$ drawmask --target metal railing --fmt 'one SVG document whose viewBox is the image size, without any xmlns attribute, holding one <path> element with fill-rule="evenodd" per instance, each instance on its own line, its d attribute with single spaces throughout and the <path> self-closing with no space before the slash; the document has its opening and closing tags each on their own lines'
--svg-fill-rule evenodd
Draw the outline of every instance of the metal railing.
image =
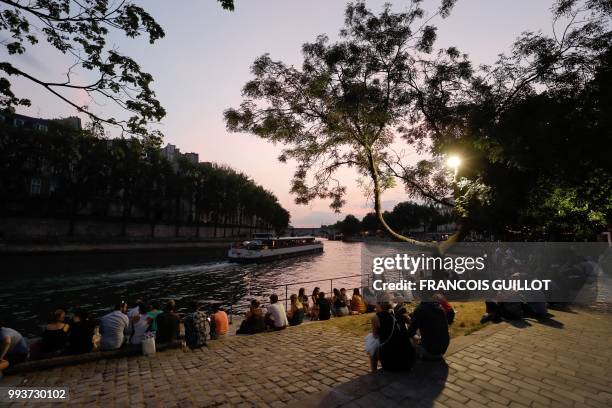
<svg viewBox="0 0 612 408">
<path fill-rule="evenodd" d="M 288 288 L 293 286 L 297 286 L 321 282 L 325 282 L 329 281 L 329 293 L 333 293 L 333 284 L 335 280 L 337 282 L 342 280 L 360 277 L 364 276 L 361 274 L 354 275 L 338 276 L 330 278 L 325 278 L 307 281 L 302 281 L 270 286 L 270 290 L 273 291 L 279 288 L 284 288 L 285 297 L 278 300 L 285 303 L 285 309 L 288 310 L 289 294 Z M 233 323 L 234 307 L 233 301 L 229 305 L 229 309 L 228 313 L 231 325 Z M 361 291 L 365 286 L 369 286 L 369 282 L 370 278 L 368 276 L 367 279 L 368 283 L 364 286 L 362 281 L 358 287 Z"/>
<path fill-rule="evenodd" d="M 285 299 L 279 299 L 279 301 L 284 301 L 286 310 L 288 307 L 289 295 L 288 288 L 291 286 L 298 286 L 302 285 L 315 283 L 320 282 L 325 282 L 329 281 L 330 287 L 329 293 L 333 293 L 333 282 L 336 281 L 352 278 L 361 277 L 364 275 L 359 274 L 355 275 L 339 276 L 336 277 L 319 279 L 315 280 L 308 281 L 294 282 L 287 284 L 283 284 L 270 287 L 274 289 L 284 287 L 285 295 Z M 360 285 L 359 288 L 362 289 L 362 285 Z"/>
</svg>

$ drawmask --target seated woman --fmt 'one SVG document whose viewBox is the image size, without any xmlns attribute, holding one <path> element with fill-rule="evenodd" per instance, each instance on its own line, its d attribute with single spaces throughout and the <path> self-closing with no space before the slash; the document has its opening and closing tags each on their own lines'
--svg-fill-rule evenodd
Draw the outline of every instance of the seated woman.
<svg viewBox="0 0 612 408">
<path fill-rule="evenodd" d="M 93 348 L 93 339 L 95 327 L 94 323 L 90 320 L 87 312 L 82 309 L 75 310 L 73 319 L 70 328 L 68 340 L 69 345 L 65 351 L 69 354 L 81 354 L 91 352 Z"/>
<path fill-rule="evenodd" d="M 344 316 L 348 316 L 349 312 L 346 300 L 342 296 L 340 290 L 333 288 L 334 294 L 332 298 L 332 303 L 334 315 L 339 317 Z"/>
<path fill-rule="evenodd" d="M 64 323 L 65 315 L 65 311 L 62 309 L 57 309 L 50 317 L 42 336 L 41 348 L 43 353 L 56 353 L 64 350 L 68 342 L 69 324 Z"/>
<path fill-rule="evenodd" d="M 379 360 L 384 370 L 407 370 L 411 369 L 416 358 L 416 354 L 411 344 L 409 335 L 406 326 L 402 320 L 394 316 L 392 303 L 388 295 L 383 294 L 377 303 L 376 309 L 377 313 L 371 319 L 372 331 L 365 339 L 365 348 L 370 357 L 371 372 L 375 372 L 378 367 Z"/>
<path fill-rule="evenodd" d="M 318 320 L 329 320 L 331 316 L 331 306 L 329 300 L 325 298 L 325 292 L 319 292 L 316 303 L 318 310 Z"/>
<path fill-rule="evenodd" d="M 360 294 L 359 288 L 355 288 L 353 291 L 353 295 L 350 302 L 351 308 L 351 314 L 362 314 L 366 312 L 366 304 L 361 295 Z"/>
<path fill-rule="evenodd" d="M 262 309 L 259 301 L 254 299 L 251 302 L 249 311 L 246 313 L 245 318 L 238 329 L 237 334 L 254 334 L 263 332 L 266 330 L 265 315 Z"/>
<path fill-rule="evenodd" d="M 308 297 L 305 293 L 305 288 L 301 288 L 299 289 L 298 298 L 301 304 L 302 303 L 304 310 L 304 316 L 309 315 L 309 302 Z"/>
<path fill-rule="evenodd" d="M 288 313 L 287 311 L 287 316 L 290 326 L 295 326 L 301 324 L 303 320 L 304 316 L 304 307 L 300 301 L 297 295 L 293 294 L 290 297 L 290 303 L 291 303 Z"/>
<path fill-rule="evenodd" d="M 310 314 L 311 320 L 317 320 L 319 317 L 319 312 L 318 299 L 320 291 L 320 287 L 315 287 L 312 293 L 311 298 L 313 305 L 310 311 Z"/>
</svg>

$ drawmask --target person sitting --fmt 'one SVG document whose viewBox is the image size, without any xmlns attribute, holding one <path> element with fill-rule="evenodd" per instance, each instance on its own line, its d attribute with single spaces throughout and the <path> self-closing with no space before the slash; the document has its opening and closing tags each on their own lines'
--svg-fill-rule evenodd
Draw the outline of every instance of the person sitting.
<svg viewBox="0 0 612 408">
<path fill-rule="evenodd" d="M 278 302 L 278 297 L 275 293 L 270 296 L 270 304 L 267 309 L 266 320 L 267 326 L 271 328 L 276 331 L 285 329 L 289 324 L 284 306 Z"/>
<path fill-rule="evenodd" d="M 253 299 L 250 304 L 250 308 L 240 326 L 236 334 L 255 334 L 263 332 L 266 330 L 266 325 L 265 316 L 263 311 L 258 300 Z"/>
<path fill-rule="evenodd" d="M 158 315 L 162 313 L 160 301 L 154 301 L 149 305 L 147 315 L 151 320 L 149 331 L 156 332 L 157 330 L 157 323 L 156 319 Z"/>
<path fill-rule="evenodd" d="M 498 324 L 502 319 L 511 320 L 519 320 L 523 318 L 523 304 L 520 295 L 515 291 L 504 291 L 497 293 L 496 300 L 485 300 L 486 309 L 486 313 L 481 319 L 481 324 L 490 321 Z"/>
<path fill-rule="evenodd" d="M 143 302 L 138 303 L 138 308 L 137 312 L 132 309 L 131 313 L 130 324 L 131 330 L 130 328 L 131 335 L 130 340 L 130 344 L 135 345 L 140 345 L 145 338 L 145 333 L 152 330 L 149 329 L 153 320 L 147 313 L 147 305 Z"/>
<path fill-rule="evenodd" d="M 68 342 L 69 332 L 70 326 L 64 322 L 65 316 L 65 311 L 62 309 L 58 309 L 50 315 L 49 321 L 42 336 L 42 342 L 41 344 L 42 352 L 47 354 L 52 353 L 58 353 L 64 350 Z"/>
<path fill-rule="evenodd" d="M 353 293 L 353 295 L 350 302 L 351 308 L 351 314 L 362 314 L 366 312 L 366 304 L 361 295 L 360 296 L 360 292 L 359 288 L 354 288 Z"/>
<path fill-rule="evenodd" d="M 213 306 L 213 313 L 211 316 L 211 339 L 218 339 L 227 335 L 229 328 L 229 322 L 227 314 L 221 306 L 217 304 Z"/>
<path fill-rule="evenodd" d="M 99 329 L 101 337 L 100 342 L 100 348 L 103 350 L 115 350 L 120 348 L 124 343 L 129 332 L 129 320 L 126 314 L 127 310 L 127 304 L 123 301 L 115 305 L 116 306 L 113 311 L 103 316 L 100 320 Z"/>
<path fill-rule="evenodd" d="M 134 307 L 128 309 L 127 315 L 130 320 L 134 317 L 140 314 L 141 314 L 141 310 L 140 305 L 145 303 L 142 299 L 137 299 Z"/>
<path fill-rule="evenodd" d="M 331 317 L 331 306 L 329 300 L 325 296 L 325 292 L 319 292 L 316 305 L 318 309 L 318 320 L 329 320 Z"/>
<path fill-rule="evenodd" d="M 74 311 L 74 315 L 70 327 L 68 342 L 68 346 L 66 350 L 67 354 L 81 354 L 91 352 L 93 349 L 93 339 L 95 328 L 94 323 L 89 318 L 89 314 L 84 310 L 79 308 Z"/>
<path fill-rule="evenodd" d="M 300 288 L 298 294 L 298 298 L 304 309 L 304 316 L 309 315 L 309 302 L 308 297 L 305 293 L 305 288 Z"/>
<path fill-rule="evenodd" d="M 187 314 L 184 319 L 185 339 L 187 346 L 192 349 L 199 348 L 206 345 L 207 339 L 207 326 L 209 326 L 206 314 L 201 309 L 200 303 L 196 301 L 192 301 L 190 307 L 191 313 Z"/>
<path fill-rule="evenodd" d="M 340 317 L 345 316 L 349 314 L 349 312 L 346 300 L 346 294 L 344 298 L 343 298 L 341 293 L 338 289 L 334 288 L 333 291 L 334 294 L 332 298 L 332 304 L 334 316 Z"/>
<path fill-rule="evenodd" d="M 13 329 L 4 326 L 0 320 L 0 365 L 5 368 L 0 368 L 0 372 L 9 367 L 10 366 L 23 362 L 27 359 L 29 351 L 27 342 L 19 332 Z"/>
<path fill-rule="evenodd" d="M 394 301 L 395 301 L 394 312 L 396 318 L 403 320 L 405 324 L 410 324 L 411 320 L 411 319 L 408 312 L 407 306 L 405 300 L 403 296 L 397 296 Z"/>
<path fill-rule="evenodd" d="M 454 321 L 455 315 L 455 311 L 453 307 L 452 306 L 442 294 L 435 294 L 434 298 L 442 307 L 445 312 L 445 314 L 447 318 L 448 325 L 452 325 Z"/>
<path fill-rule="evenodd" d="M 287 313 L 288 322 L 290 326 L 294 326 L 299 325 L 303 322 L 304 314 L 305 314 L 304 307 L 300 301 L 297 295 L 293 294 L 290 297 L 290 309 Z"/>
<path fill-rule="evenodd" d="M 406 370 L 411 369 L 414 364 L 415 358 L 415 352 L 409 340 L 410 337 L 403 321 L 395 316 L 389 294 L 383 294 L 377 302 L 376 313 L 371 320 L 372 332 L 366 338 L 366 350 L 370 357 L 371 372 L 375 372 L 378 368 L 378 362 L 380 361 L 382 368 L 389 371 Z"/>
<path fill-rule="evenodd" d="M 158 343 L 169 343 L 178 340 L 180 336 L 180 319 L 176 312 L 176 305 L 174 300 L 168 300 L 164 308 L 164 312 L 158 315 L 156 319 L 157 328 L 155 341 Z"/>
<path fill-rule="evenodd" d="M 428 360 L 434 360 L 441 359 L 449 346 L 450 340 L 447 317 L 445 312 L 439 302 L 435 301 L 422 301 L 413 312 L 411 316 L 411 322 L 408 329 L 408 334 L 412 339 L 419 331 L 420 335 L 420 342 L 416 346 L 419 357 Z"/>
<path fill-rule="evenodd" d="M 311 299 L 313 304 L 311 309 L 310 312 L 311 321 L 317 320 L 319 317 L 318 297 L 320 291 L 320 287 L 315 287 L 311 295 Z"/>
</svg>

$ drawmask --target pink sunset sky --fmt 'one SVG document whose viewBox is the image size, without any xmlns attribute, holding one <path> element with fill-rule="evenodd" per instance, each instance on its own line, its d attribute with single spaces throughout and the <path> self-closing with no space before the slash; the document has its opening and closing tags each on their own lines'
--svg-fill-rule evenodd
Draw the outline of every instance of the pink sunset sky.
<svg viewBox="0 0 612 408">
<path fill-rule="evenodd" d="M 318 34 L 328 34 L 333 40 L 343 25 L 346 0 L 236 0 L 236 11 L 226 12 L 214 0 L 139 1 L 165 29 L 166 37 L 151 46 L 144 38 L 133 40 L 118 36 L 112 38 L 112 44 L 138 61 L 155 79 L 154 90 L 168 114 L 159 127 L 165 135 L 165 142 L 175 144 L 184 152 L 197 152 L 201 160 L 227 164 L 247 174 L 257 182 L 275 193 L 283 206 L 292 213 L 291 224 L 297 227 L 311 227 L 334 222 L 349 213 L 362 217 L 372 208 L 356 182 L 358 175 L 351 170 L 343 170 L 339 176 L 348 188 L 347 204 L 341 214 L 334 214 L 323 199 L 304 206 L 295 204 L 289 192 L 294 163 L 278 163 L 277 158 L 281 148 L 249 134 L 233 134 L 226 131 L 222 113 L 229 107 L 236 107 L 241 101 L 241 88 L 250 77 L 249 70 L 251 63 L 263 53 L 270 53 L 272 58 L 296 65 L 301 65 L 301 44 L 314 40 Z M 494 62 L 499 53 L 508 51 L 515 37 L 525 30 L 551 32 L 550 1 L 515 0 L 511 1 L 459 0 L 450 17 L 438 23 L 438 47 L 455 46 L 467 53 L 476 64 Z M 44 45 L 30 48 L 25 55 L 5 58 L 24 70 L 49 80 L 62 80 L 71 61 Z M 40 117 L 56 117 L 74 115 L 75 111 L 43 90 L 23 81 L 17 81 L 14 86 L 18 96 L 31 98 L 32 107 L 18 110 L 22 114 Z M 400 187 L 387 192 L 383 199 L 386 209 L 407 198 Z M 112 106 L 89 104 L 93 111 L 120 115 Z M 366 1 L 371 10 L 379 11 L 384 1 Z M 407 7 L 408 1 L 392 1 L 394 9 L 400 10 Z M 431 12 L 438 2 L 424 1 L 424 8 Z M 82 99 L 84 95 L 73 95 Z"/>
</svg>

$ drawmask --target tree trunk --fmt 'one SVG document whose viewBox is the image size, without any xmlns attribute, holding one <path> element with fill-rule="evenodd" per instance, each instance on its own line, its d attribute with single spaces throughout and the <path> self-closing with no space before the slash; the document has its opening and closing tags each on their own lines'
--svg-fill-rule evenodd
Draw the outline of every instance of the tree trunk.
<svg viewBox="0 0 612 408">
<path fill-rule="evenodd" d="M 200 236 L 200 214 L 197 210 L 195 215 L 196 219 L 195 218 L 196 225 L 196 235 L 195 233 L 196 238 L 199 238 Z"/>
<path fill-rule="evenodd" d="M 213 238 L 216 238 L 217 236 L 218 219 L 218 215 L 215 213 L 214 217 L 213 228 Z"/>
<path fill-rule="evenodd" d="M 379 220 L 388 233 L 399 240 L 423 247 L 432 247 L 432 244 L 411 239 L 396 232 L 388 225 L 384 218 L 381 206 L 381 200 L 380 181 L 378 175 L 378 171 L 371 150 L 369 150 L 367 155 L 370 174 L 373 181 L 374 201 L 375 211 Z"/>
<path fill-rule="evenodd" d="M 179 237 L 180 221 L 180 197 L 176 197 L 178 198 L 175 201 L 175 237 Z"/>
<path fill-rule="evenodd" d="M 131 204 L 128 204 L 124 203 L 122 214 L 122 221 L 121 236 L 126 238 L 127 234 L 127 223 L 128 217 L 131 212 Z"/>
</svg>

